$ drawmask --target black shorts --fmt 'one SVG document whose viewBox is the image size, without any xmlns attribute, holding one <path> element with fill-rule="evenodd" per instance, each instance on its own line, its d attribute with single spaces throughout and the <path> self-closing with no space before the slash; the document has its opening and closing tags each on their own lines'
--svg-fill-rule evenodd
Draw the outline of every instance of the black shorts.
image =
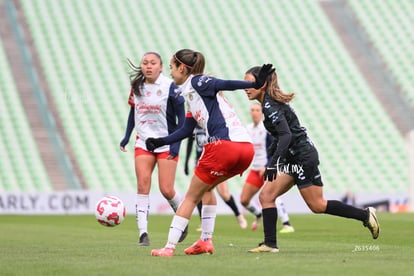
<svg viewBox="0 0 414 276">
<path fill-rule="evenodd" d="M 294 177 L 296 186 L 297 185 L 299 189 L 301 189 L 312 185 L 323 186 L 322 179 L 320 172 L 318 168 L 319 164 L 319 158 L 318 153 L 315 147 L 311 145 L 307 145 L 295 153 L 295 155 L 288 154 L 286 161 L 287 161 L 288 174 Z"/>
</svg>

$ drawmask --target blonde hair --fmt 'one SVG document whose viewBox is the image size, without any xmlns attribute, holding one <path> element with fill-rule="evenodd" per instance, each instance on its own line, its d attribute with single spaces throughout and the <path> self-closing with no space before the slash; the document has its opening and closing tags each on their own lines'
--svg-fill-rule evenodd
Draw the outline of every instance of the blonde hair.
<svg viewBox="0 0 414 276">
<path fill-rule="evenodd" d="M 266 88 L 266 92 L 275 100 L 283 103 L 287 103 L 291 101 L 295 96 L 295 93 L 292 92 L 288 93 L 284 93 L 280 88 L 278 84 L 277 73 L 275 72 L 270 76 L 271 78 L 272 79 L 268 83 Z"/>
<path fill-rule="evenodd" d="M 290 102 L 295 96 L 295 93 L 291 92 L 292 93 L 286 93 L 280 89 L 278 82 L 277 74 L 276 71 L 269 75 L 266 81 L 267 83 L 265 90 L 268 95 L 274 100 L 279 102 L 286 103 Z M 251 68 L 244 74 L 249 74 L 253 75 L 258 74 L 261 68 L 260 66 L 256 66 Z"/>
</svg>

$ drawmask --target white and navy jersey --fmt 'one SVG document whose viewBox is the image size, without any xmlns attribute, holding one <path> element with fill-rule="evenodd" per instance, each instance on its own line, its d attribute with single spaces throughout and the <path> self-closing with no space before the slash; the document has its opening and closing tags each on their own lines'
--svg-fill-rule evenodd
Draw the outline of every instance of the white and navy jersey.
<svg viewBox="0 0 414 276">
<path fill-rule="evenodd" d="M 161 74 L 160 75 L 154 84 L 144 84 L 144 85 L 141 91 L 141 96 L 136 96 L 131 92 L 129 102 L 130 105 L 135 107 L 135 127 L 137 135 L 135 146 L 147 150 L 145 143 L 145 140 L 150 137 L 162 137 L 167 136 L 184 123 L 184 98 L 177 94 L 178 88 L 171 79 Z M 167 145 L 157 148 L 155 152 L 173 151 L 178 154 L 179 147 L 179 143 L 177 144 Z M 178 146 L 178 149 L 172 148 Z"/>
<path fill-rule="evenodd" d="M 197 123 L 197 125 L 205 131 L 207 138 L 207 142 L 212 142 L 218 140 L 225 140 L 241 142 L 251 142 L 250 138 L 232 106 L 223 96 L 217 93 L 222 89 L 227 87 L 233 88 L 232 84 L 240 85 L 239 81 L 229 81 L 223 86 L 223 81 L 210 76 L 200 75 L 194 76 L 192 74 L 180 88 L 182 97 L 183 96 L 187 104 L 187 117 L 192 117 Z M 241 85 L 249 85 L 245 83 Z"/>
<path fill-rule="evenodd" d="M 259 170 L 267 165 L 267 146 L 269 135 L 267 131 L 264 126 L 263 122 L 260 122 L 257 126 L 252 123 L 246 126 L 246 128 L 252 140 L 254 147 L 255 154 L 251 166 L 252 170 Z"/>
</svg>

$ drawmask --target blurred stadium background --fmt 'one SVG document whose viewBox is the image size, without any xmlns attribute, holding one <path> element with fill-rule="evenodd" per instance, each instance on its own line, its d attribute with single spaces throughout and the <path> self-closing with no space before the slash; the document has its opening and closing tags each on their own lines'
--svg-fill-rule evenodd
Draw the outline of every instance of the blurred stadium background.
<svg viewBox="0 0 414 276">
<path fill-rule="evenodd" d="M 392 204 L 408 204 L 413 185 L 414 73 L 414 37 L 414 0 L 328 0 L 324 1 L 286 0 L 176 0 L 172 1 L 114 0 L 0 0 L 0 194 L 0 213 L 24 212 L 34 206 L 34 195 L 70 193 L 121 193 L 133 196 L 137 188 L 133 166 L 133 138 L 127 154 L 119 151 L 119 142 L 123 135 L 128 112 L 129 74 L 126 57 L 138 64 L 144 51 L 158 51 L 163 58 L 165 73 L 169 75 L 168 60 L 174 52 L 184 47 L 201 51 L 206 57 L 207 72 L 224 79 L 242 79 L 246 68 L 272 62 L 277 69 L 282 89 L 298 94 L 293 104 L 319 151 L 326 194 L 339 197 L 347 193 L 354 194 L 361 205 L 364 201 L 387 200 Z M 224 92 L 245 124 L 249 123 L 249 102 L 243 91 Z M 177 189 L 184 193 L 189 182 L 180 161 L 176 181 Z M 235 178 L 230 181 L 230 190 L 237 194 L 245 178 Z M 157 194 L 157 183 L 154 177 L 152 194 Z M 183 141 L 181 161 L 187 142 Z"/>
</svg>

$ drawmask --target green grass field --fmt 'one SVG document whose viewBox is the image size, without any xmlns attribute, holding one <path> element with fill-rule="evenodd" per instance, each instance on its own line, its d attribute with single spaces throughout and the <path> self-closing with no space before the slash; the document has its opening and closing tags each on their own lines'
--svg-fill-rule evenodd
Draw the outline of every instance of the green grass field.
<svg viewBox="0 0 414 276">
<path fill-rule="evenodd" d="M 355 275 L 412 275 L 411 269 L 414 262 L 414 214 L 398 214 L 380 213 L 381 233 L 378 240 L 373 240 L 369 232 L 360 222 L 324 215 L 291 215 L 291 221 L 296 230 L 295 234 L 278 234 L 280 252 L 276 254 L 254 254 L 245 252 L 262 240 L 262 227 L 255 232 L 239 229 L 234 216 L 221 216 L 217 218 L 214 238 L 215 252 L 211 255 L 186 256 L 182 251 L 200 236 L 196 229 L 199 223 L 198 216 L 194 215 L 190 224 L 189 235 L 183 243 L 178 245 L 175 256 L 171 258 L 150 257 L 150 250 L 164 246 L 172 216 L 150 216 L 150 247 L 138 247 L 135 216 L 128 216 L 122 224 L 114 228 L 107 228 L 98 224 L 92 216 L 0 216 L 0 275 L 198 275 Z"/>
</svg>

